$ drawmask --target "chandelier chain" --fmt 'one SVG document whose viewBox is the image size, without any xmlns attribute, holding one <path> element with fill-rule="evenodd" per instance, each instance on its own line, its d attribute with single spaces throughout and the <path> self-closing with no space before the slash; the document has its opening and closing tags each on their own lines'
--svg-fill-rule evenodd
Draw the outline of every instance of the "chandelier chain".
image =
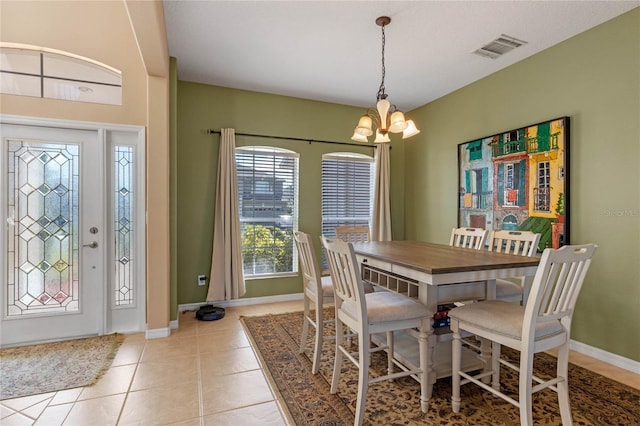
<svg viewBox="0 0 640 426">
<path fill-rule="evenodd" d="M 386 42 L 385 31 L 385 25 L 381 25 L 382 31 L 382 53 L 381 57 L 382 73 L 382 78 L 378 93 L 377 94 L 377 100 L 384 99 L 386 98 L 385 89 L 384 83 L 386 70 L 385 69 L 385 46 Z"/>
<path fill-rule="evenodd" d="M 366 110 L 365 114 L 361 116 L 355 129 L 351 139 L 357 142 L 368 142 L 367 138 L 375 133 L 375 138 L 374 143 L 388 143 L 392 141 L 389 137 L 389 133 L 402 133 L 402 138 L 405 139 L 420 133 L 412 119 L 405 119 L 404 113 L 397 108 L 395 104 L 391 104 L 385 91 L 385 79 L 386 75 L 385 60 L 386 37 L 385 30 L 385 26 L 391 22 L 391 18 L 387 16 L 380 16 L 375 20 L 376 25 L 381 26 L 381 82 L 376 97 L 377 101 L 375 106 Z"/>
</svg>

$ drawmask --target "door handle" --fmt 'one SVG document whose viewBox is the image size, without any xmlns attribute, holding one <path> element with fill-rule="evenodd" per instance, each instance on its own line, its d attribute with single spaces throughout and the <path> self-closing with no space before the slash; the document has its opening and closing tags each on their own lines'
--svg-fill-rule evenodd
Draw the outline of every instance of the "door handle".
<svg viewBox="0 0 640 426">
<path fill-rule="evenodd" d="M 81 246 L 85 247 L 96 248 L 98 247 L 98 243 L 96 241 L 92 241 L 92 242 L 88 244 L 84 244 Z"/>
</svg>

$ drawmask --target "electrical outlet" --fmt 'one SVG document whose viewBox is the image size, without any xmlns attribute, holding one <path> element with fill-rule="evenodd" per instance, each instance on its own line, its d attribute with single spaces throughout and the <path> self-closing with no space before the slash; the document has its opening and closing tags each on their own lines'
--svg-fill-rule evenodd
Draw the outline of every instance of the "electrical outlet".
<svg viewBox="0 0 640 426">
<path fill-rule="evenodd" d="M 206 284 L 206 276 L 204 275 L 198 275 L 198 286 L 205 286 Z"/>
</svg>

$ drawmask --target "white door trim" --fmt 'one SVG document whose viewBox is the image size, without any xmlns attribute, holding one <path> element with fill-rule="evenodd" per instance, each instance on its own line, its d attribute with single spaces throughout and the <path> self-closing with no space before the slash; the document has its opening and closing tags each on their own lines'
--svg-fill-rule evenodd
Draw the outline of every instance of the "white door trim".
<svg viewBox="0 0 640 426">
<path fill-rule="evenodd" d="M 142 332 L 146 330 L 146 201 L 146 135 L 144 126 L 81 121 L 0 114 L 0 124 L 6 124 L 78 130 L 90 130 L 97 131 L 100 138 L 106 141 L 108 134 L 126 133 L 130 135 L 130 139 L 135 140 L 136 158 L 135 178 L 139 184 L 135 201 L 137 207 L 135 220 L 139 224 L 135 229 L 135 238 L 137 242 L 136 256 L 139 261 L 134 273 L 136 284 L 136 293 L 135 318 L 123 329 L 121 323 L 114 319 L 114 311 L 118 315 L 111 303 L 112 298 L 108 291 L 109 286 L 105 286 L 104 293 L 103 326 L 102 333 L 123 332 Z M 109 277 L 105 267 L 105 280 Z M 0 247 L 4 247 L 6 242 L 1 242 Z M 104 194 L 105 199 L 111 194 Z"/>
<path fill-rule="evenodd" d="M 62 119 L 55 119 L 43 117 L 21 116 L 14 115 L 0 114 L 0 123 L 4 124 L 25 125 L 47 127 L 53 127 L 67 129 L 90 130 L 122 131 L 138 133 L 142 137 L 140 141 L 144 142 L 144 138 L 145 130 L 144 126 L 108 123 L 96 122 L 78 121 Z"/>
</svg>

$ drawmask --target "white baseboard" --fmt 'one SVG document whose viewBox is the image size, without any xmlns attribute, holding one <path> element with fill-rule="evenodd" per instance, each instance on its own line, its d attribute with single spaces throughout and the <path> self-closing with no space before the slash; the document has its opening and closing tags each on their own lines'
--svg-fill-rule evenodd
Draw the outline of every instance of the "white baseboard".
<svg viewBox="0 0 640 426">
<path fill-rule="evenodd" d="M 288 294 L 272 296 L 259 297 L 229 300 L 213 302 L 206 302 L 186 304 L 182 304 L 178 306 L 178 312 L 192 311 L 196 310 L 201 306 L 208 304 L 213 304 L 217 306 L 223 307 L 244 306 L 262 304 L 282 302 L 286 301 L 301 300 L 303 299 L 303 293 L 294 293 L 292 294 Z"/>
<path fill-rule="evenodd" d="M 260 297 L 230 300 L 214 302 L 206 302 L 187 304 L 182 304 L 178 306 L 178 312 L 195 311 L 201 306 L 208 304 L 214 304 L 221 307 L 243 306 L 272 303 L 296 300 L 303 300 L 303 293 L 295 293 L 293 294 L 289 294 L 273 296 Z M 170 321 L 168 328 L 164 328 L 149 330 L 145 331 L 145 339 L 154 339 L 168 337 L 171 335 L 171 330 L 179 329 L 179 319 Z"/>
<path fill-rule="evenodd" d="M 574 340 L 570 340 L 570 349 L 612 365 L 629 371 L 636 374 L 640 374 L 640 362 L 629 359 L 585 344 Z"/>
<path fill-rule="evenodd" d="M 167 327 L 166 328 L 150 329 L 145 331 L 145 338 L 148 339 L 155 339 L 169 337 L 171 334 L 171 328 Z"/>
<path fill-rule="evenodd" d="M 640 362 L 632 360 L 571 339 L 570 348 L 575 351 L 615 366 L 629 371 L 636 374 L 640 374 Z M 296 293 L 292 294 L 231 300 L 224 301 L 195 303 L 178 305 L 178 312 L 192 311 L 196 310 L 201 306 L 207 304 L 214 304 L 221 307 L 243 306 L 296 300 L 300 300 L 304 297 L 302 293 Z M 173 326 L 174 321 L 171 328 L 178 328 L 175 320 L 176 327 Z"/>
</svg>

